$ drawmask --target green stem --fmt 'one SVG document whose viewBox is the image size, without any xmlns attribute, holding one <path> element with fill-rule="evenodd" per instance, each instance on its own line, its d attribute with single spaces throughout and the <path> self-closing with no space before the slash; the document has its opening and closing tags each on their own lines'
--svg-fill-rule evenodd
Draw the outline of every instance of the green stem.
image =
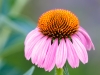
<svg viewBox="0 0 100 75">
<path fill-rule="evenodd" d="M 56 68 L 55 73 L 55 75 L 63 75 L 63 68 L 57 69 L 59 68 Z"/>
</svg>

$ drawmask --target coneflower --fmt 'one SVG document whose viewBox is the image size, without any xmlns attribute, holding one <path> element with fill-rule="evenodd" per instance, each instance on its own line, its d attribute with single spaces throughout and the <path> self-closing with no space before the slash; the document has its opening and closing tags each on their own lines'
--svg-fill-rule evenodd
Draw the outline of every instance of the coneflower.
<svg viewBox="0 0 100 75">
<path fill-rule="evenodd" d="M 69 65 L 73 68 L 75 68 L 79 66 L 79 61 L 80 61 L 84 64 L 88 62 L 88 57 L 87 50 L 95 49 L 90 37 L 86 31 L 80 26 L 78 18 L 71 12 L 67 10 L 59 9 L 55 9 L 53 10 L 47 11 L 46 13 L 42 14 L 43 15 L 39 18 L 37 27 L 28 34 L 25 40 L 25 56 L 27 60 L 31 59 L 32 63 L 36 65 L 41 68 L 43 68 L 47 71 L 51 71 L 55 66 L 58 68 L 63 68 L 64 64 L 68 61 Z"/>
</svg>

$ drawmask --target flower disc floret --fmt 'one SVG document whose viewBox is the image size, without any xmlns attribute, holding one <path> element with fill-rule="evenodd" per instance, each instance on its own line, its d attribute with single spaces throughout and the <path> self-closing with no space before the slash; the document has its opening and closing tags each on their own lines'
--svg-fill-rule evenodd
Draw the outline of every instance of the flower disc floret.
<svg viewBox="0 0 100 75">
<path fill-rule="evenodd" d="M 45 12 L 47 13 L 41 14 L 43 15 L 39 18 L 38 25 L 39 28 L 41 33 L 42 32 L 45 36 L 46 35 L 50 37 L 57 38 L 63 38 L 68 37 L 75 33 L 75 31 L 76 33 L 79 27 L 79 22 L 77 17 L 71 12 L 67 10 L 59 9 L 54 9 L 56 10 L 52 10 Z"/>
</svg>

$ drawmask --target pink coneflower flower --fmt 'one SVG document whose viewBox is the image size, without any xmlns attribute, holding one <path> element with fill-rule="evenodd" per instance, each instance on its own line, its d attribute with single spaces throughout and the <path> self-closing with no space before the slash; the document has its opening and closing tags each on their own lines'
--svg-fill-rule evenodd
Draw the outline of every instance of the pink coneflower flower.
<svg viewBox="0 0 100 75">
<path fill-rule="evenodd" d="M 32 63 L 36 65 L 41 68 L 43 68 L 47 71 L 51 71 L 54 67 L 55 65 L 58 68 L 62 68 L 67 61 L 68 61 L 69 65 L 73 68 L 75 68 L 79 66 L 79 61 L 80 61 L 84 64 L 88 62 L 88 57 L 87 50 L 91 50 L 93 48 L 94 50 L 94 46 L 89 35 L 88 34 L 79 24 L 78 18 L 71 12 L 67 10 L 59 9 L 53 9 L 55 10 L 51 10 L 45 13 L 40 17 L 38 22 L 38 26 L 28 34 L 25 40 L 25 56 L 27 60 L 31 59 Z"/>
</svg>

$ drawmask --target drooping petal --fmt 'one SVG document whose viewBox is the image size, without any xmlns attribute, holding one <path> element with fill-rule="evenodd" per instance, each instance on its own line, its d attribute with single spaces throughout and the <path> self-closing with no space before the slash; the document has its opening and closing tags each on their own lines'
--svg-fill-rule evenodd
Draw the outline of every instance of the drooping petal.
<svg viewBox="0 0 100 75">
<path fill-rule="evenodd" d="M 54 68 L 55 64 L 55 60 L 56 52 L 58 45 L 58 39 L 55 39 L 52 45 L 50 45 L 49 50 L 48 48 L 47 54 L 45 58 L 45 60 L 43 64 L 43 68 L 44 67 L 46 71 L 50 71 Z"/>
<path fill-rule="evenodd" d="M 90 45 L 89 45 L 87 40 L 86 39 L 83 34 L 78 31 L 76 34 L 77 38 L 80 39 L 80 40 L 87 50 L 90 50 Z"/>
<path fill-rule="evenodd" d="M 81 43 L 79 39 L 76 38 L 78 37 L 72 36 L 73 42 L 73 47 L 74 47 L 78 57 L 82 62 L 83 64 L 84 62 L 84 64 L 88 62 L 88 55 L 86 49 L 82 43 Z"/>
<path fill-rule="evenodd" d="M 37 61 L 39 55 L 39 51 L 43 49 L 43 48 L 46 43 L 47 37 L 42 37 L 44 38 L 40 38 L 42 39 L 38 41 L 35 45 L 32 52 L 31 59 L 33 64 L 37 65 L 38 64 Z"/>
<path fill-rule="evenodd" d="M 79 32 L 81 32 L 83 34 L 87 41 L 89 48 L 90 51 L 91 49 L 92 47 L 94 51 L 95 49 L 94 44 L 93 44 L 91 39 L 87 32 L 81 27 L 79 28 Z"/>
<path fill-rule="evenodd" d="M 68 62 L 72 68 L 75 68 L 79 66 L 79 57 L 78 59 L 77 55 L 75 51 L 75 47 L 74 49 L 73 44 L 69 39 L 66 39 L 66 43 L 68 54 Z"/>
<path fill-rule="evenodd" d="M 51 44 L 51 38 L 48 38 L 46 41 L 46 42 L 43 47 L 44 48 L 40 48 L 43 49 L 39 51 L 37 62 L 38 63 L 38 67 L 44 68 L 43 67 L 43 63 L 46 57 L 47 52 L 49 47 Z"/>
<path fill-rule="evenodd" d="M 43 35 L 36 33 L 39 34 L 35 36 L 35 34 L 33 38 L 31 38 L 31 43 L 30 43 L 26 45 L 25 43 L 25 56 L 27 60 L 29 60 L 31 56 L 31 54 L 33 50 L 34 46 L 43 36 Z M 26 42 L 27 44 L 27 41 Z"/>
<path fill-rule="evenodd" d="M 62 40 L 61 40 L 59 45 L 57 49 L 56 56 L 56 64 L 59 69 L 61 64 L 62 63 L 63 53 L 63 44 Z"/>
<path fill-rule="evenodd" d="M 65 41 L 63 38 L 60 42 L 60 43 L 57 49 L 56 56 L 56 64 L 57 68 L 62 68 L 64 65 L 66 61 L 67 57 L 67 50 L 66 46 Z"/>
<path fill-rule="evenodd" d="M 64 47 L 63 51 L 64 49 L 63 54 L 64 52 L 63 57 L 61 68 L 62 67 L 63 67 L 67 60 L 68 56 L 68 51 L 65 40 L 63 40 L 64 46 Z"/>
<path fill-rule="evenodd" d="M 29 32 L 25 39 L 24 45 L 31 36 L 36 34 L 36 31 L 37 33 L 39 29 L 37 28 L 35 28 L 35 29 Z"/>
</svg>

